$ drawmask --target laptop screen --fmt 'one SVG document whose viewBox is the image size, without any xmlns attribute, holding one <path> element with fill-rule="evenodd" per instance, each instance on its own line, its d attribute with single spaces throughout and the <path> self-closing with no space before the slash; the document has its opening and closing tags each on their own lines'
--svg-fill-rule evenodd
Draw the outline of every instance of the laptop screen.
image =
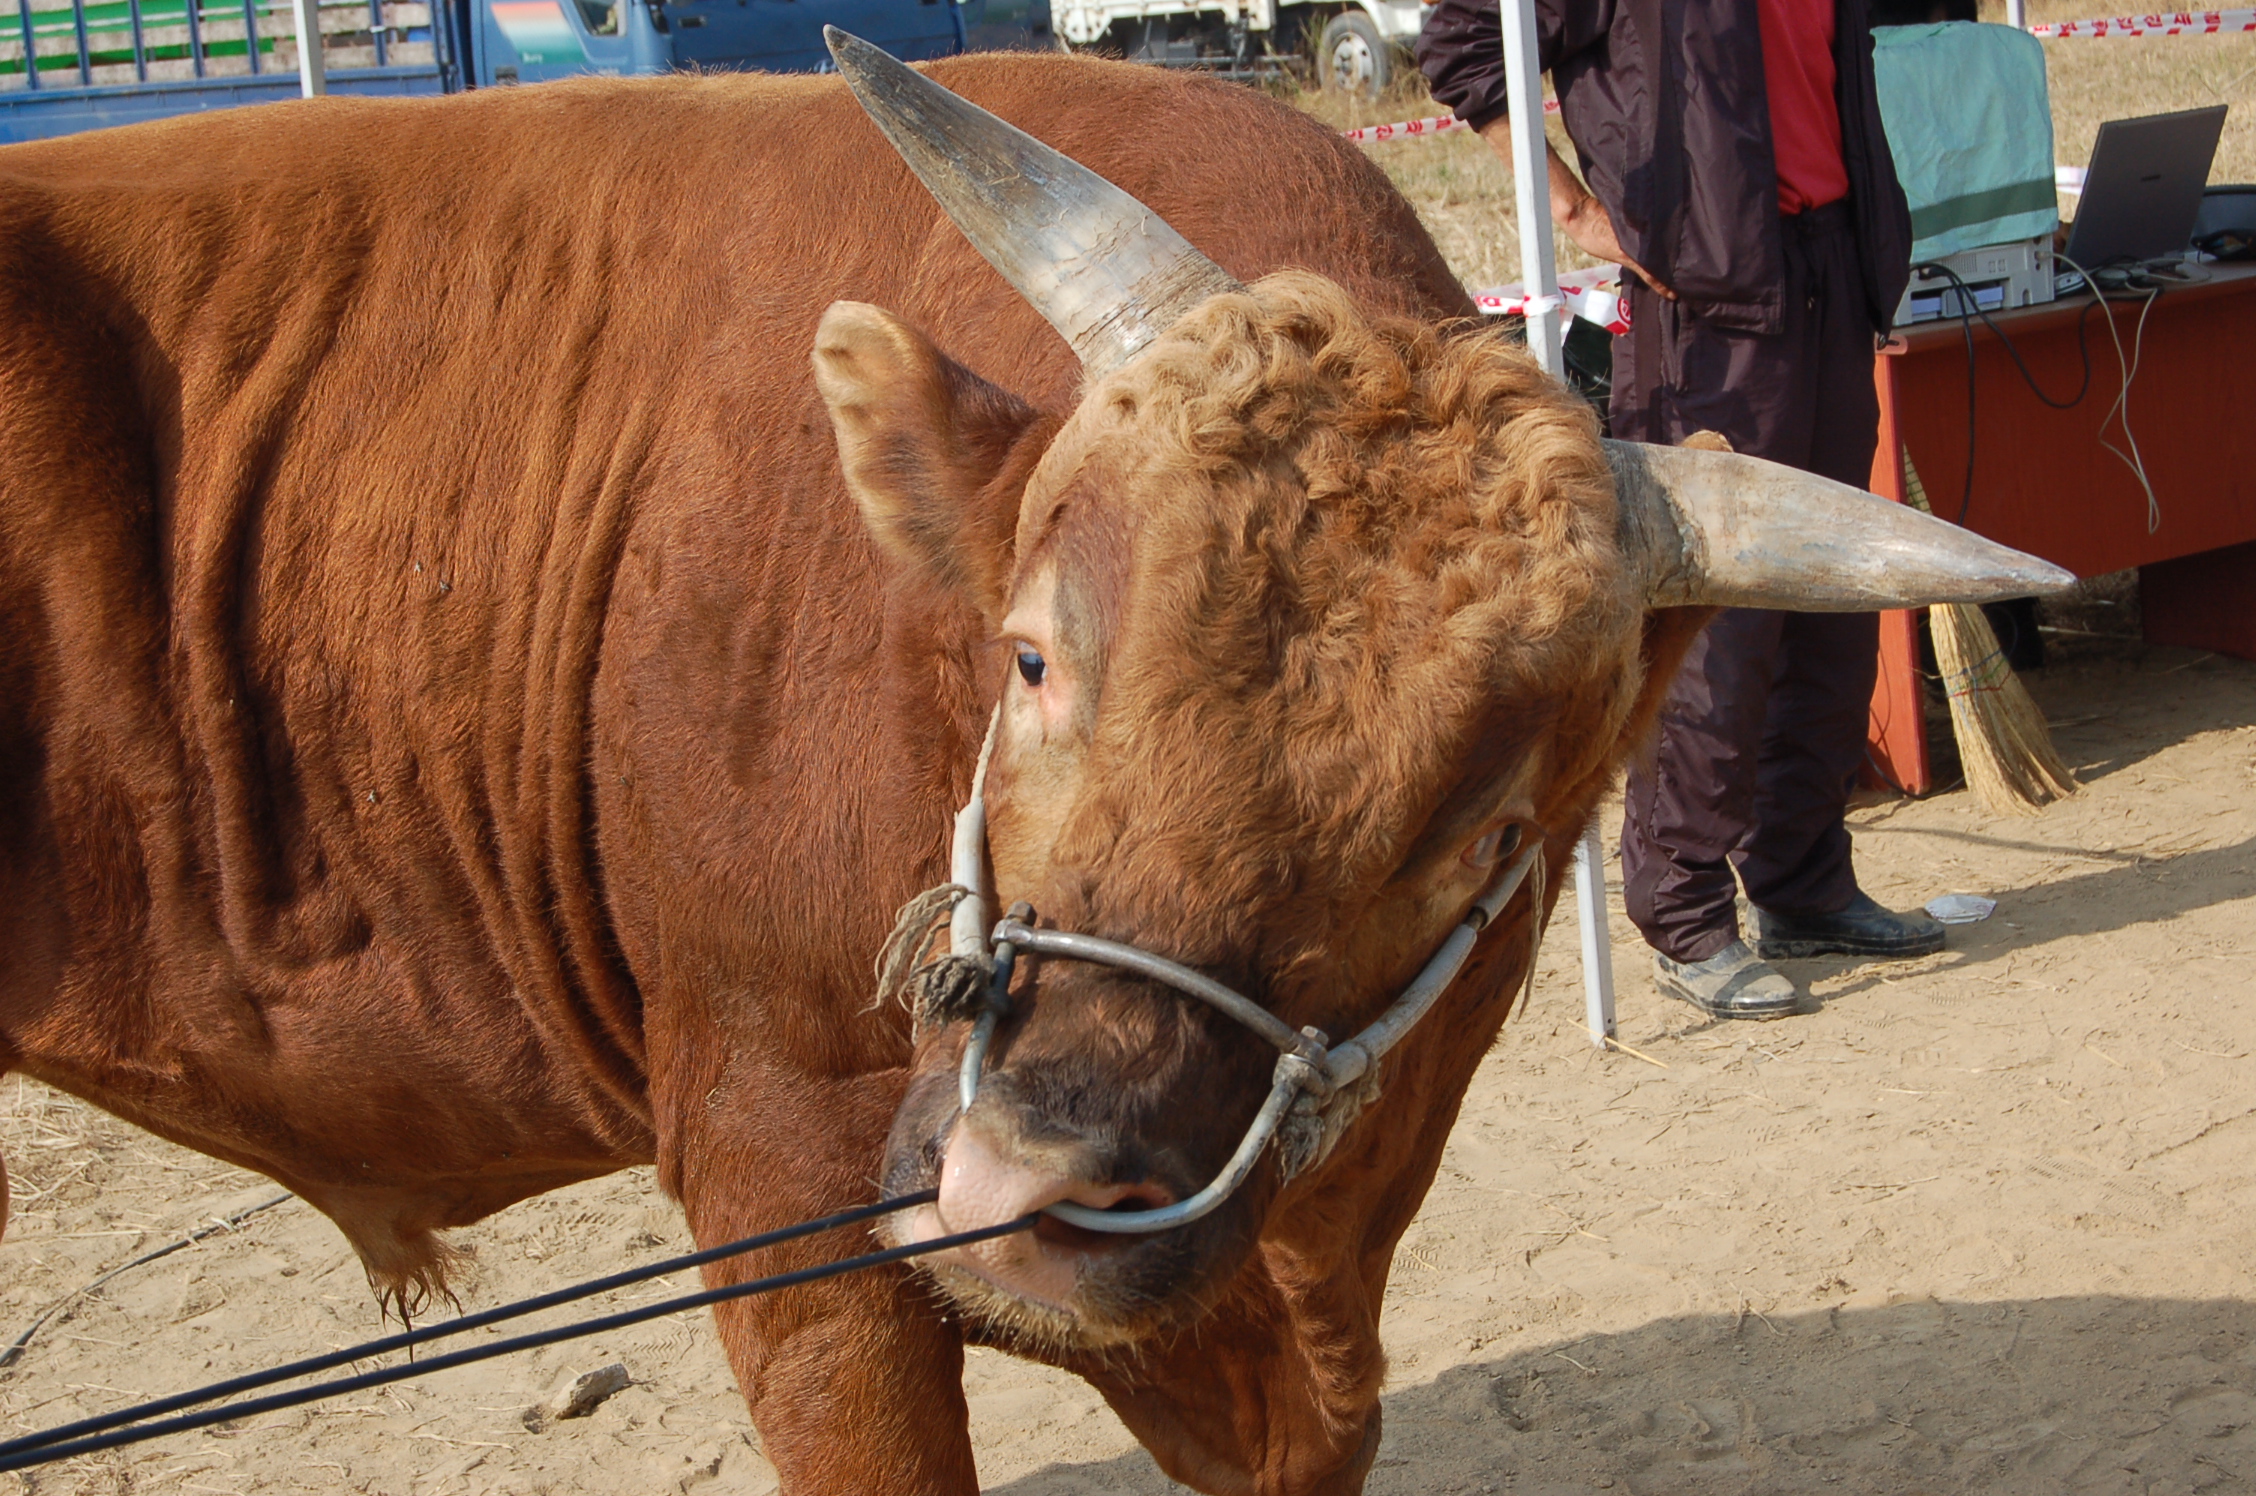
<svg viewBox="0 0 2256 1496">
<path fill-rule="evenodd" d="M 2153 261 L 2180 256 L 2188 246 L 2227 109 L 2217 106 L 2101 124 L 2066 250 L 2069 260 L 2088 268 L 2124 261 Z"/>
</svg>

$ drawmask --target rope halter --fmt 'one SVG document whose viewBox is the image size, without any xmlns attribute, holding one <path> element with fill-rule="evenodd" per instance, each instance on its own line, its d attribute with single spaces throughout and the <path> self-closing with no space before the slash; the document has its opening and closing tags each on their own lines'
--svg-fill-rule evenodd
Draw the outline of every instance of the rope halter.
<svg viewBox="0 0 2256 1496">
<path fill-rule="evenodd" d="M 1077 1227 L 1108 1233 L 1139 1234 L 1168 1230 L 1208 1215 L 1244 1183 L 1273 1136 L 1278 1142 L 1281 1173 L 1287 1181 L 1321 1162 L 1378 1091 L 1378 1063 L 1428 1013 L 1470 957 L 1479 937 L 1534 871 L 1538 885 L 1530 902 L 1530 924 L 1539 937 L 1543 854 L 1539 840 L 1504 867 L 1389 1007 L 1354 1037 L 1335 1045 L 1317 1028 L 1293 1029 L 1259 1004 L 1200 971 L 1132 945 L 1082 934 L 1035 928 L 1031 908 L 1020 903 L 986 931 L 984 784 L 1000 718 L 998 707 L 980 755 L 970 798 L 955 820 L 951 883 L 926 892 L 905 906 L 879 963 L 881 997 L 908 981 L 920 1028 L 969 1018 L 975 1023 L 959 1068 L 959 1117 L 975 1102 L 996 1028 L 1010 1010 L 1009 990 L 1019 953 L 1111 966 L 1202 1001 L 1260 1036 L 1279 1051 L 1268 1096 L 1219 1175 L 1196 1194 L 1163 1208 L 1106 1211 L 1062 1201 L 1043 1212 Z M 943 906 L 950 910 L 951 954 L 912 972 L 906 971 Z"/>
</svg>

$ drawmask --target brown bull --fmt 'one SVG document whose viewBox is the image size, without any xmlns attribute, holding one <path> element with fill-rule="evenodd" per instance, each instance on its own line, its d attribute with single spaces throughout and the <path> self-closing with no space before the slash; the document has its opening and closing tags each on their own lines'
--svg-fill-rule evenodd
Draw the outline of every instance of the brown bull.
<svg viewBox="0 0 2256 1496">
<path fill-rule="evenodd" d="M 1097 965 L 1029 965 L 971 1114 L 953 1109 L 965 1027 L 873 1003 L 868 966 L 902 903 L 943 876 L 950 822 L 999 701 L 988 803 L 994 888 L 1044 923 L 1132 942 L 1225 980 L 1290 1022 L 1344 1035 L 1383 1007 L 1520 841 L 1569 847 L 1700 612 L 1650 603 L 1762 600 L 1764 564 L 1628 492 L 1582 408 L 1486 333 L 1399 196 L 1327 131 L 1249 93 L 1088 61 L 989 58 L 931 71 L 1139 196 L 1147 224 L 1099 223 L 1104 243 L 1178 227 L 1220 266 L 1143 262 L 1121 303 L 1030 257 L 1013 275 L 1067 286 L 1038 311 L 982 262 L 834 81 L 726 78 L 542 86 L 437 103 L 277 106 L 0 151 L 0 1060 L 183 1143 L 274 1176 L 336 1219 L 385 1293 L 411 1300 L 444 1277 L 439 1231 L 562 1183 L 651 1159 L 706 1244 L 938 1178 L 942 1202 L 908 1237 L 1060 1202 L 1146 1209 L 1202 1187 L 1259 1103 L 1274 1054 L 1211 1011 Z M 1088 1375 L 1176 1477 L 1213 1492 L 1357 1490 L 1378 1443 L 1379 1307 L 1392 1248 L 1425 1192 L 1473 1066 L 1500 1026 L 1557 877 L 1520 895 L 1323 1163 L 1287 1182 L 1269 1158 L 1223 1207 L 1182 1230 L 1128 1238 L 1053 1223 L 941 1265 L 942 1302 L 907 1275 L 868 1274 L 724 1309 L 720 1329 L 770 1456 L 791 1491 L 970 1491 L 975 1484 L 959 1371 L 966 1338 L 1005 1343 Z M 721 1269 L 734 1276 L 839 1254 L 821 1241 Z"/>
</svg>

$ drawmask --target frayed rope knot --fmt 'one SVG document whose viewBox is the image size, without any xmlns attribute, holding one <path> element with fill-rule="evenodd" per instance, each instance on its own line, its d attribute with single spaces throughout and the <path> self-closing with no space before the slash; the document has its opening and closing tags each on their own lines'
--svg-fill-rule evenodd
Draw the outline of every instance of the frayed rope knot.
<svg viewBox="0 0 2256 1496">
<path fill-rule="evenodd" d="M 1284 1055 L 1279 1060 L 1280 1068 L 1307 1072 L 1302 1079 L 1302 1088 L 1277 1128 L 1276 1142 L 1282 1179 L 1287 1182 L 1322 1163 L 1367 1106 L 1377 1102 L 1381 1088 L 1376 1064 L 1349 1085 L 1335 1087 L 1316 1066 L 1296 1055 Z"/>
<path fill-rule="evenodd" d="M 904 998 L 915 1014 L 918 1033 L 950 1022 L 974 1020 L 982 1012 L 987 990 L 993 979 L 993 964 L 989 957 L 948 955 L 927 964 L 912 974 Z"/>
<path fill-rule="evenodd" d="M 954 1020 L 976 1018 L 993 971 L 991 957 L 947 954 L 922 962 L 936 928 L 952 914 L 956 905 L 970 893 L 961 884 L 947 883 L 920 893 L 897 912 L 896 922 L 875 963 L 876 991 L 872 1011 L 897 996 L 914 1015 L 918 1031 Z"/>
<path fill-rule="evenodd" d="M 1287 1182 L 1323 1163 L 1366 1108 L 1375 1105 L 1381 1095 L 1380 1064 L 1371 1062 L 1356 1080 L 1336 1087 L 1322 1070 L 1296 1054 L 1280 1056 L 1280 1070 L 1298 1074 L 1302 1087 L 1278 1127 L 1276 1138 L 1282 1179 Z M 1546 856 L 1540 843 L 1533 851 L 1530 874 L 1529 947 L 1527 970 L 1521 990 L 1522 1006 L 1532 996 L 1543 931 L 1543 891 L 1547 885 Z"/>
</svg>

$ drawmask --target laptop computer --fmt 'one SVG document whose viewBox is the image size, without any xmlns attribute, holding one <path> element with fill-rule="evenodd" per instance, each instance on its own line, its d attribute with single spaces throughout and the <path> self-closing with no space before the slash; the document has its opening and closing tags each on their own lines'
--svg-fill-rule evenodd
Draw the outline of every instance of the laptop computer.
<svg viewBox="0 0 2256 1496">
<path fill-rule="evenodd" d="M 2140 118 L 2107 121 L 2100 126 L 2065 252 L 2068 260 L 2094 270 L 2104 265 L 2175 260 L 2187 250 L 2227 110 L 2222 105 Z"/>
</svg>

